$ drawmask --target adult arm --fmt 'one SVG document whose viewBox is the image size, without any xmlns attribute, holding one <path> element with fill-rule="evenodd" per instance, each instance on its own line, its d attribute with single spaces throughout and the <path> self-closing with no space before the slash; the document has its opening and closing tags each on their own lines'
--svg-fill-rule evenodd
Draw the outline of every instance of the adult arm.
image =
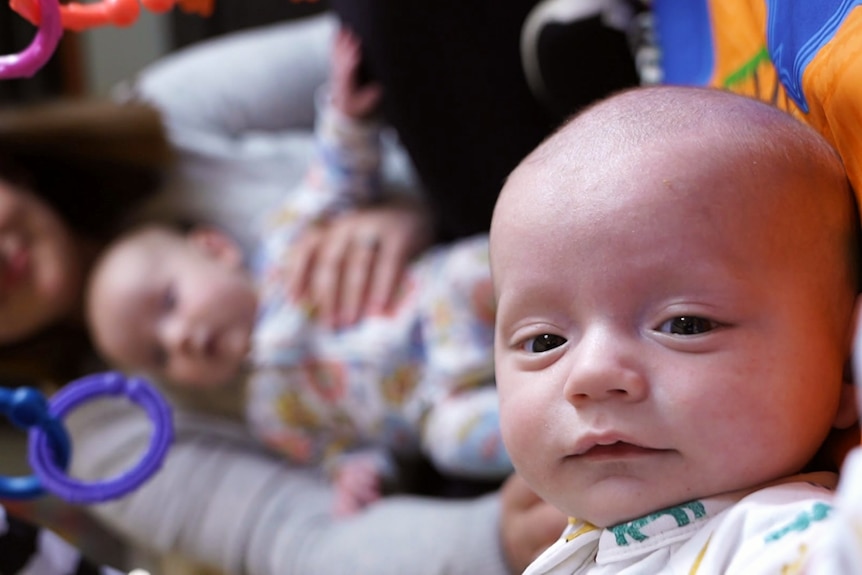
<svg viewBox="0 0 862 575">
<path fill-rule="evenodd" d="M 336 21 L 329 13 L 240 31 L 199 42 L 165 56 L 146 68 L 128 82 L 120 84 L 115 91 L 116 98 L 143 99 L 153 103 L 162 111 L 170 129 L 209 133 L 227 140 L 255 132 L 274 133 L 297 129 L 311 130 L 314 120 L 313 92 L 327 79 L 331 38 L 336 28 Z"/>
<path fill-rule="evenodd" d="M 509 572 L 500 547 L 500 500 L 496 494 L 473 500 L 443 500 L 401 496 L 389 497 L 348 519 L 331 516 L 331 491 L 324 480 L 310 471 L 291 468 L 261 452 L 240 425 L 228 421 L 178 412 L 176 416 L 177 436 L 164 465 L 156 476 L 125 499 L 91 507 L 92 513 L 131 542 L 159 553 L 173 553 L 220 569 L 228 575 L 334 575 L 358 573 L 436 575 L 480 574 L 503 575 Z M 132 407 L 117 401 L 95 403 L 73 412 L 67 422 L 75 447 L 71 473 L 86 480 L 113 476 L 133 464 L 150 436 L 149 422 Z"/>
</svg>

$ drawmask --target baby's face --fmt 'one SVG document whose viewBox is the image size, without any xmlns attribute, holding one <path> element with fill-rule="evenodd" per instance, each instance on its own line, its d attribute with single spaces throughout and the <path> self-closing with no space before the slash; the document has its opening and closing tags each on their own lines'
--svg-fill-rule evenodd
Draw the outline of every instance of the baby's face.
<svg viewBox="0 0 862 575">
<path fill-rule="evenodd" d="M 73 234 L 49 205 L 35 194 L 4 180 L 0 180 L 0 342 L 5 343 L 21 339 L 72 313 L 80 296 L 83 273 L 83 267 Z"/>
<path fill-rule="evenodd" d="M 252 283 L 240 266 L 228 263 L 191 239 L 160 230 L 144 232 L 126 240 L 109 254 L 95 271 L 88 296 L 90 324 L 96 345 L 108 359 L 124 369 L 138 370 L 180 385 L 203 387 L 221 385 L 237 375 L 247 355 L 256 312 L 257 299 Z"/>
<path fill-rule="evenodd" d="M 838 417 L 848 426 L 854 417 L 842 395 L 842 370 L 846 360 L 854 294 L 849 275 L 837 262 L 812 271 L 812 260 L 840 261 L 842 255 L 811 254 L 806 240 L 792 239 L 806 215 L 770 218 L 768 206 L 742 207 L 743 200 L 765 186 L 795 186 L 796 181 L 742 181 L 684 158 L 674 162 L 657 155 L 641 162 L 626 161 L 579 173 L 528 164 L 512 174 L 495 213 L 491 236 L 492 266 L 497 294 L 496 369 L 504 440 L 517 469 L 541 496 L 568 514 L 603 527 L 693 499 L 750 488 L 800 470 L 813 455 Z"/>
</svg>

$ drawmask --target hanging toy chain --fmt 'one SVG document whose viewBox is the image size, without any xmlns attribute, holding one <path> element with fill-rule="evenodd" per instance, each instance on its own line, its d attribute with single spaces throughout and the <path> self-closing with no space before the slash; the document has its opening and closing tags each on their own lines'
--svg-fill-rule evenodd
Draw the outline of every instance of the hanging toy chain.
<svg viewBox="0 0 862 575">
<path fill-rule="evenodd" d="M 83 31 L 91 28 L 107 26 L 128 27 L 136 22 L 141 12 L 141 3 L 148 10 L 155 13 L 165 12 L 177 5 L 185 12 L 207 17 L 212 14 L 215 0 L 139 0 L 106 0 L 84 4 L 76 2 L 61 4 L 59 0 L 10 0 L 10 8 L 39 28 L 30 45 L 19 53 L 0 56 L 0 80 L 32 76 L 45 65 L 55 52 L 64 30 Z"/>
<path fill-rule="evenodd" d="M 0 389 L 0 410 L 17 427 L 28 430 L 28 458 L 35 475 L 21 477 L 0 477 L 0 497 L 15 499 L 29 499 L 50 492 L 70 503 L 96 503 L 118 498 L 136 489 L 153 475 L 161 466 L 173 439 L 173 427 L 170 408 L 158 392 L 142 378 L 128 378 L 114 371 L 91 375 L 71 382 L 47 401 L 41 393 L 32 388 Z M 85 482 L 70 477 L 66 472 L 71 456 L 72 446 L 62 420 L 72 409 L 84 403 L 105 397 L 123 396 L 139 406 L 146 412 L 153 425 L 153 435 L 148 449 L 135 466 L 109 480 Z"/>
<path fill-rule="evenodd" d="M 24 387 L 11 390 L 0 387 L 0 409 L 15 426 L 26 430 L 39 427 L 49 440 L 49 454 L 53 461 L 64 470 L 68 467 L 70 456 L 70 442 L 68 434 L 61 421 L 49 413 L 47 402 L 40 392 L 31 388 Z M 43 494 L 44 490 L 38 477 L 32 475 L 23 477 L 0 477 L 0 496 L 16 499 L 30 499 Z"/>
<path fill-rule="evenodd" d="M 41 7 L 41 12 L 44 16 L 34 37 L 29 46 L 19 53 L 0 56 L 0 79 L 10 78 L 31 77 L 46 64 L 55 51 L 63 32 L 61 22 L 60 6 L 57 0 L 39 0 L 38 4 L 31 5 Z"/>
<path fill-rule="evenodd" d="M 181 10 L 205 17 L 212 15 L 215 0 L 139 0 L 112 0 L 102 0 L 98 2 L 84 4 L 75 2 L 59 5 L 59 0 L 53 0 L 59 7 L 62 26 L 66 30 L 81 31 L 96 27 L 108 26 L 127 27 L 135 23 L 140 15 L 141 4 L 148 10 L 155 13 L 167 12 L 178 4 Z M 10 7 L 21 16 L 37 26 L 41 24 L 41 6 L 44 2 L 33 0 L 10 0 Z"/>
</svg>

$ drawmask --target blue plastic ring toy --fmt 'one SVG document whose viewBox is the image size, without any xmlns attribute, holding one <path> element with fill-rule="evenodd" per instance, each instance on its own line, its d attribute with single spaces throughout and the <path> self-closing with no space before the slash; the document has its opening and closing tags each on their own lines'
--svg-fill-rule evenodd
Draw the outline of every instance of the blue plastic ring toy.
<svg viewBox="0 0 862 575">
<path fill-rule="evenodd" d="M 70 383 L 51 398 L 49 407 L 50 413 L 57 418 L 62 418 L 72 409 L 82 403 L 102 396 L 125 396 L 145 410 L 153 425 L 153 436 L 148 450 L 134 467 L 108 480 L 85 482 L 69 477 L 54 461 L 48 449 L 48 435 L 38 428 L 30 430 L 29 455 L 30 465 L 42 481 L 44 488 L 70 503 L 95 503 L 117 498 L 137 488 L 159 469 L 173 439 L 173 428 L 170 408 L 164 399 L 148 382 L 140 378 L 127 378 L 115 371 L 87 376 Z"/>
<path fill-rule="evenodd" d="M 69 436 L 65 428 L 57 417 L 49 413 L 48 403 L 40 392 L 31 387 L 22 387 L 11 390 L 0 387 L 0 409 L 14 425 L 22 429 L 40 429 L 47 441 L 45 457 L 64 470 L 68 467 L 71 449 Z M 15 499 L 30 499 L 44 494 L 44 486 L 37 474 L 28 476 L 12 477 L 0 476 L 0 497 Z"/>
</svg>

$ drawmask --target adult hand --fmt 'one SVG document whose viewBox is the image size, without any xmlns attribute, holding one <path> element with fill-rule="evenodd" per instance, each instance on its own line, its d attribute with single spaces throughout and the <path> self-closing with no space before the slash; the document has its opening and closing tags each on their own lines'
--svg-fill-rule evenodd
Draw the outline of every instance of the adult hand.
<svg viewBox="0 0 862 575">
<path fill-rule="evenodd" d="M 360 41 L 348 28 L 340 28 L 335 37 L 332 49 L 330 87 L 333 106 L 346 116 L 360 120 L 373 114 L 376 110 L 382 95 L 382 85 L 375 82 L 362 83 L 360 72 L 362 58 Z"/>
<path fill-rule="evenodd" d="M 365 507 L 381 498 L 383 481 L 377 463 L 378 459 L 374 456 L 369 457 L 357 454 L 347 456 L 338 463 L 333 475 L 334 498 L 333 511 L 336 516 L 343 517 L 352 515 L 360 511 Z"/>
<path fill-rule="evenodd" d="M 432 238 L 430 216 L 424 206 L 415 200 L 403 199 L 346 213 L 325 224 L 310 229 L 300 237 L 290 252 L 287 264 L 291 292 L 295 298 L 305 301 L 314 307 L 322 320 L 334 327 L 350 326 L 366 313 L 382 313 L 392 304 L 406 266 L 412 258 L 430 245 Z"/>
<path fill-rule="evenodd" d="M 563 513 L 538 497 L 520 476 L 512 474 L 501 487 L 501 538 L 505 557 L 513 573 L 521 573 L 533 560 L 559 537 L 567 523 L 567 518 Z"/>
</svg>

